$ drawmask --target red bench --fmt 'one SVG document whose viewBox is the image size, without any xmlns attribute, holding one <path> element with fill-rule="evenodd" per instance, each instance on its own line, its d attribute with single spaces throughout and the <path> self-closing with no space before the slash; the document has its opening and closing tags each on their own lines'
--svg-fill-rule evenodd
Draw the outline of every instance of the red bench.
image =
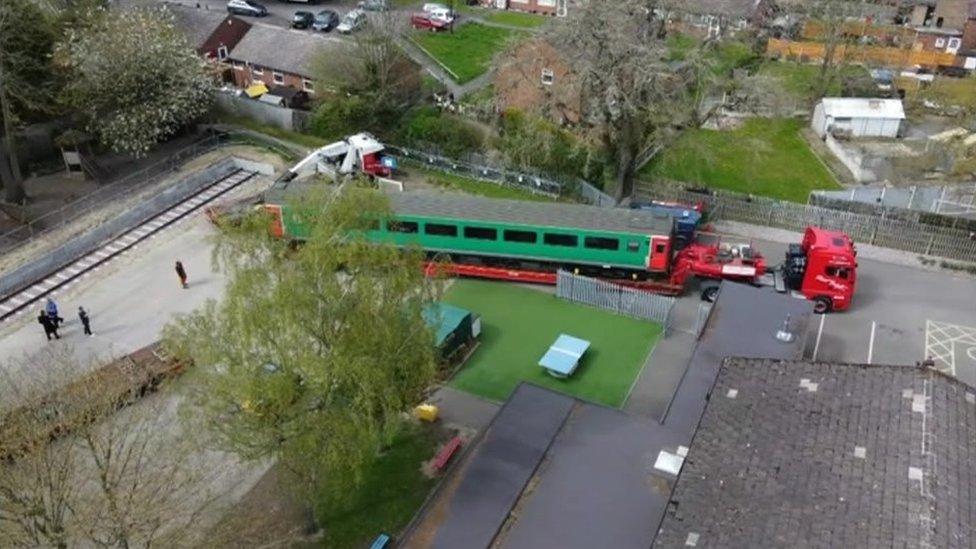
<svg viewBox="0 0 976 549">
<path fill-rule="evenodd" d="M 462 440 L 459 436 L 455 436 L 439 451 L 434 460 L 433 465 L 434 470 L 441 471 L 448 463 L 453 456 L 460 448 L 462 444 Z"/>
</svg>

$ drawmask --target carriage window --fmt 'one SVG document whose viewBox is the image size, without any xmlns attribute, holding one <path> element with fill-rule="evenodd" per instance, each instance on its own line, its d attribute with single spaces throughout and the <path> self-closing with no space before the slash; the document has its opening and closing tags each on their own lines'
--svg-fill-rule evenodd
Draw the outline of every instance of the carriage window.
<svg viewBox="0 0 976 549">
<path fill-rule="evenodd" d="M 424 230 L 425 234 L 439 236 L 443 236 L 456 237 L 458 233 L 457 227 L 453 225 L 429 223 L 426 223 Z"/>
<path fill-rule="evenodd" d="M 409 233 L 413 234 L 418 232 L 418 223 L 409 221 L 390 221 L 388 224 L 388 229 L 390 232 Z"/>
<path fill-rule="evenodd" d="M 537 239 L 537 234 L 531 231 L 513 230 L 505 230 L 503 234 L 505 241 L 525 243 L 536 243 Z"/>
<path fill-rule="evenodd" d="M 584 238 L 584 246 L 587 248 L 607 250 L 613 250 L 615 251 L 619 249 L 619 242 L 617 238 L 593 237 L 588 236 Z"/>
<path fill-rule="evenodd" d="M 662 243 L 657 243 L 655 249 L 655 253 L 659 253 L 657 254 L 664 253 L 666 250 L 666 244 Z"/>
<path fill-rule="evenodd" d="M 627 250 L 630 252 L 635 252 L 639 251 L 640 247 L 640 243 L 641 242 L 632 240 L 627 242 Z"/>
<path fill-rule="evenodd" d="M 486 240 L 495 240 L 497 237 L 497 233 L 496 229 L 481 227 L 464 227 L 464 237 L 466 238 Z"/>
<path fill-rule="evenodd" d="M 545 233 L 543 239 L 545 244 L 557 246 L 576 247 L 578 240 L 575 235 L 552 233 Z"/>
</svg>

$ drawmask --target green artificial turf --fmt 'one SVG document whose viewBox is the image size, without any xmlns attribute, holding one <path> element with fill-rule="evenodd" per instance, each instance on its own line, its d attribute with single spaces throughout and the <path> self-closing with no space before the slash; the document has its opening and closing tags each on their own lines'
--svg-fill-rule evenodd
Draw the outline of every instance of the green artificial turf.
<svg viewBox="0 0 976 549">
<path fill-rule="evenodd" d="M 731 131 L 700 129 L 687 130 L 675 143 L 642 169 L 638 178 L 651 182 L 660 178 L 699 184 L 709 187 L 805 203 L 811 190 L 840 188 L 837 182 L 811 150 L 799 132 L 804 122 L 790 119 L 772 119 L 754 118 L 746 120 L 741 127 Z"/>
<path fill-rule="evenodd" d="M 504 49 L 509 40 L 527 34 L 520 32 L 471 22 L 464 24 L 456 25 L 454 31 L 431 32 L 417 31 L 412 35 L 413 40 L 421 46 L 430 55 L 449 69 L 456 77 L 457 83 L 464 83 L 474 79 L 487 71 L 495 54 Z"/>
<path fill-rule="evenodd" d="M 433 428 L 425 425 L 405 424 L 404 429 L 394 440 L 391 446 L 365 471 L 363 481 L 347 499 L 342 508 L 328 508 L 328 503 L 322 502 L 318 505 L 320 522 L 325 526 L 325 547 L 337 549 L 366 547 L 382 532 L 394 537 L 410 520 L 420 507 L 436 481 L 424 475 L 421 470 L 422 463 L 433 456 L 437 448 L 437 438 Z"/>
<path fill-rule="evenodd" d="M 444 298 L 445 302 L 470 310 L 480 315 L 482 329 L 479 347 L 458 372 L 450 383 L 454 387 L 497 401 L 504 401 L 521 381 L 528 381 L 593 402 L 614 407 L 622 406 L 635 379 L 661 333 L 659 324 L 617 315 L 598 309 L 564 301 L 547 292 L 521 287 L 510 283 L 469 280 L 459 280 L 454 283 Z M 591 345 L 573 376 L 567 379 L 557 379 L 545 373 L 537 363 L 561 333 L 589 340 Z"/>
</svg>

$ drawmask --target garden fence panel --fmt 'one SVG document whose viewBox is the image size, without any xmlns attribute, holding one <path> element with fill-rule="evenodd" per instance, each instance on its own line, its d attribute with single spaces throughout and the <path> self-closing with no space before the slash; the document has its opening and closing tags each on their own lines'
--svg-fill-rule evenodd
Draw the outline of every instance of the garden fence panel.
<svg viewBox="0 0 976 549">
<path fill-rule="evenodd" d="M 811 225 L 845 232 L 857 242 L 901 250 L 918 254 L 976 263 L 976 234 L 968 230 L 937 226 L 901 217 L 892 218 L 849 211 L 842 211 L 819 206 L 795 203 L 720 191 L 706 193 L 686 190 L 670 182 L 654 184 L 643 182 L 638 186 L 638 197 L 643 200 L 651 199 L 692 203 L 704 202 L 709 219 L 732 221 L 801 231 Z"/>
<path fill-rule="evenodd" d="M 559 298 L 601 308 L 619 314 L 661 323 L 665 329 L 665 336 L 670 332 L 671 312 L 676 298 L 658 295 L 644 291 L 628 288 L 611 283 L 562 271 L 558 271 L 556 293 Z"/>
</svg>

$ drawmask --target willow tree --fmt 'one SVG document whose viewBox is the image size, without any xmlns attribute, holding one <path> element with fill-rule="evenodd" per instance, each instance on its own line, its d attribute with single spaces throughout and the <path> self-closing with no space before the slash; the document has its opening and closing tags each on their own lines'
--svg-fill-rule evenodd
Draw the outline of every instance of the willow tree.
<svg viewBox="0 0 976 549">
<path fill-rule="evenodd" d="M 306 496 L 342 495 L 357 482 L 362 471 L 396 432 L 402 413 L 421 399 L 436 374 L 433 338 L 422 317 L 422 310 L 436 298 L 436 286 L 423 277 L 421 252 L 370 244 L 358 234 L 388 212 L 384 197 L 374 191 L 352 189 L 340 194 L 306 197 L 288 208 L 287 217 L 303 225 L 309 236 L 298 248 L 268 235 L 268 216 L 254 213 L 234 227 L 226 227 L 215 246 L 214 261 L 229 277 L 225 297 L 166 327 L 165 340 L 172 351 L 195 362 L 195 404 L 219 446 L 251 459 L 275 459 L 296 477 Z"/>
</svg>

